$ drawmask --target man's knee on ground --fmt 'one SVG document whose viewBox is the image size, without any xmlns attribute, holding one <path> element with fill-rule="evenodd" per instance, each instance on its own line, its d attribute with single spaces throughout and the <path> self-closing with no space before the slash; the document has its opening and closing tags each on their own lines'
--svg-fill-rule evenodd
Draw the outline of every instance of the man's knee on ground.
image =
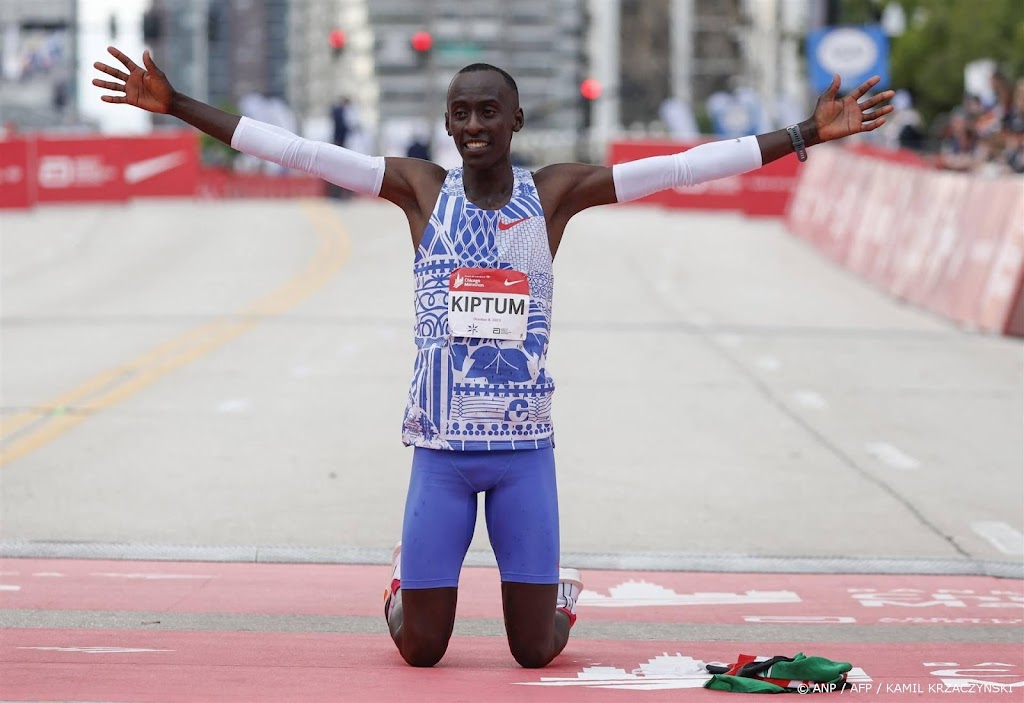
<svg viewBox="0 0 1024 703">
<path fill-rule="evenodd" d="M 420 638 L 404 638 L 400 650 L 403 657 L 408 664 L 415 667 L 432 667 L 442 659 L 448 646 L 448 638 L 436 637 L 422 637 Z"/>
<path fill-rule="evenodd" d="M 541 668 L 547 665 L 553 659 L 552 652 L 552 646 L 550 642 L 545 643 L 533 642 L 517 642 L 509 641 L 510 650 L 515 660 L 524 668 Z"/>
</svg>

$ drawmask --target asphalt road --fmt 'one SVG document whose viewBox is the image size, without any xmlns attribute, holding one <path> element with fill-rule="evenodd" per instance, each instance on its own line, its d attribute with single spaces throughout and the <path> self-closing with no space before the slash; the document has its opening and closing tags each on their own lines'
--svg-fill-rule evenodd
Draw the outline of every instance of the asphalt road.
<svg viewBox="0 0 1024 703">
<path fill-rule="evenodd" d="M 550 367 L 558 385 L 555 408 L 563 551 L 594 567 L 787 569 L 834 570 L 837 561 L 868 570 L 1019 574 L 1024 550 L 1024 379 L 1021 341 L 970 333 L 892 299 L 836 267 L 787 234 L 781 223 L 722 214 L 685 214 L 638 206 L 613 206 L 585 213 L 572 222 L 556 261 L 556 291 Z M 400 443 L 400 424 L 413 360 L 411 249 L 403 215 L 388 204 L 362 200 L 339 204 L 309 201 L 138 202 L 114 207 L 70 206 L 0 214 L 2 289 L 0 553 L 8 556 L 191 555 L 229 560 L 261 551 L 285 560 L 383 561 L 398 537 L 411 452 Z M 488 562 L 482 516 L 473 547 L 477 563 Z"/>
</svg>

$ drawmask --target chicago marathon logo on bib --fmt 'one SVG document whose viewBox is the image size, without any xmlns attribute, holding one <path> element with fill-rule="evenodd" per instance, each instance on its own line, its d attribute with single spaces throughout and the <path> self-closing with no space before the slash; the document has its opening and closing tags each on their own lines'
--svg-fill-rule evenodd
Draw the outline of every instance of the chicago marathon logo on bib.
<svg viewBox="0 0 1024 703">
<path fill-rule="evenodd" d="M 515 340 L 524 340 L 526 336 L 529 306 L 529 284 L 527 275 L 520 271 L 505 269 L 458 268 L 449 276 L 448 319 L 451 336 L 458 337 Z"/>
</svg>

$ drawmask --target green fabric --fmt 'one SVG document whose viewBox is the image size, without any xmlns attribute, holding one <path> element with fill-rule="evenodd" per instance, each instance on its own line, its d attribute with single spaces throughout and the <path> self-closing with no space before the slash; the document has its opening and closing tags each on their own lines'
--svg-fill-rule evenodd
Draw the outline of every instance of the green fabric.
<svg viewBox="0 0 1024 703">
<path fill-rule="evenodd" d="M 808 681 L 819 685 L 838 684 L 844 680 L 844 675 L 852 669 L 852 664 L 845 662 L 835 662 L 822 657 L 807 657 L 802 653 L 797 653 L 791 662 L 781 661 L 774 664 L 761 676 L 738 676 L 722 674 L 713 675 L 705 684 L 705 688 L 732 692 L 751 693 L 780 693 L 793 692 L 798 689 L 781 687 L 763 679 L 767 678 L 783 681 Z"/>
<path fill-rule="evenodd" d="M 769 678 L 813 681 L 821 683 L 838 683 L 844 675 L 852 669 L 852 664 L 845 662 L 835 662 L 818 656 L 806 657 L 803 653 L 798 653 L 793 657 L 794 661 L 777 663 L 772 666 L 768 675 Z"/>
<path fill-rule="evenodd" d="M 704 687 L 714 690 L 745 693 L 785 693 L 788 689 L 755 678 L 741 677 L 719 674 L 715 674 L 705 683 Z"/>
</svg>

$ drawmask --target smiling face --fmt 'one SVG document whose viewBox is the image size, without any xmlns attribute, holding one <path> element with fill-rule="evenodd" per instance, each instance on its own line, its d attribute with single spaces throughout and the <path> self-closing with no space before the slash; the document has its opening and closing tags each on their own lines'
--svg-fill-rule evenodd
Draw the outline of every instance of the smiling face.
<svg viewBox="0 0 1024 703">
<path fill-rule="evenodd" d="M 522 128 L 524 121 L 523 112 L 519 105 L 517 93 L 500 74 L 492 70 L 481 70 L 457 74 L 449 87 L 445 123 L 465 164 L 480 167 L 489 166 L 509 157 L 512 134 Z"/>
</svg>

